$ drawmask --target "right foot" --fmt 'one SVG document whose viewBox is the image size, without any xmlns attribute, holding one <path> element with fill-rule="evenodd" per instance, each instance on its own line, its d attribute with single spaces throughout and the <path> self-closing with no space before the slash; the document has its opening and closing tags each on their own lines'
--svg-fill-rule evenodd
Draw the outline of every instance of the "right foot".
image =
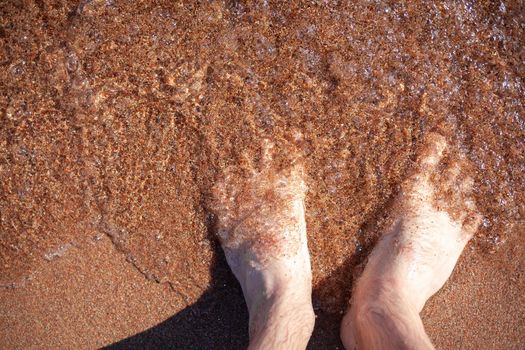
<svg viewBox="0 0 525 350">
<path fill-rule="evenodd" d="M 341 327 L 341 338 L 346 349 L 397 349 L 414 348 L 433 349 L 432 345 L 424 330 L 419 314 L 428 298 L 438 291 L 448 279 L 463 249 L 479 226 L 480 216 L 476 212 L 474 203 L 468 198 L 472 188 L 472 179 L 458 176 L 462 167 L 457 164 L 449 168 L 445 184 L 445 192 L 453 194 L 445 199 L 439 198 L 431 177 L 438 175 L 438 164 L 447 145 L 443 136 L 436 134 L 431 134 L 423 152 L 418 159 L 420 170 L 405 183 L 394 207 L 393 222 L 371 253 L 364 271 L 353 292 L 351 307 L 343 319 Z M 452 215 L 449 214 L 452 205 L 460 202 L 464 205 Z"/>
</svg>

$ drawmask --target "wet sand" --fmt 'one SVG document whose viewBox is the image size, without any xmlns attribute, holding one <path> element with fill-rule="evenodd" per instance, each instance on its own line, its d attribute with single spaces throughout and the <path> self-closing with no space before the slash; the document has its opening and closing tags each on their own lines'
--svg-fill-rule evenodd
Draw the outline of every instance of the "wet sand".
<svg viewBox="0 0 525 350">
<path fill-rule="evenodd" d="M 99 348 L 110 344 L 109 349 L 154 348 L 169 349 L 244 349 L 247 344 L 247 314 L 240 289 L 229 272 L 225 261 L 219 258 L 213 269 L 214 283 L 194 304 L 185 308 L 168 285 L 151 282 L 126 261 L 124 256 L 113 246 L 109 238 L 105 237 L 99 241 L 87 243 L 81 247 L 74 247 L 60 258 L 44 264 L 33 271 L 32 276 L 22 287 L 0 291 L 0 327 L 3 335 L 0 344 L 3 349 L 70 348 Z M 452 277 L 446 285 L 425 307 L 423 317 L 427 330 L 438 349 L 521 349 L 525 341 L 523 330 L 525 310 L 525 297 L 522 284 L 516 284 L 517 279 L 523 280 L 524 250 L 511 248 L 498 251 L 489 259 L 468 247 Z M 338 336 L 338 322 L 342 315 L 329 313 L 317 308 L 316 328 L 308 349 L 342 349 Z M 315 289 L 315 294 L 324 288 L 322 284 Z M 514 262 L 502 264 L 498 261 Z"/>
<path fill-rule="evenodd" d="M 524 327 L 524 198 L 525 190 L 524 53 L 525 10 L 521 2 L 467 2 L 419 3 L 357 2 L 351 6 L 331 1 L 288 4 L 228 1 L 200 4 L 165 1 L 142 3 L 118 1 L 23 2 L 11 1 L 0 3 L 0 109 L 0 278 L 2 305 L 2 347 L 15 348 L 22 344 L 106 345 L 150 328 L 172 315 L 194 319 L 205 313 L 211 322 L 227 295 L 240 295 L 221 258 L 215 265 L 217 246 L 212 229 L 214 218 L 207 209 L 211 186 L 226 168 L 241 176 L 260 155 L 261 140 L 271 139 L 281 151 L 277 160 L 284 166 L 299 153 L 308 172 L 307 222 L 314 277 L 314 302 L 319 323 L 311 348 L 334 348 L 338 345 L 335 329 L 351 292 L 352 279 L 379 235 L 378 226 L 399 186 L 413 168 L 414 156 L 430 129 L 446 134 L 451 146 L 448 162 L 464 155 L 473 166 L 466 172 L 475 179 L 478 207 L 486 220 L 469 247 L 449 284 L 431 300 L 423 315 L 432 338 L 440 348 L 522 348 L 525 342 L 520 332 Z M 217 343 L 217 349 L 244 344 L 246 331 L 235 328 Z M 241 309 L 238 316 L 225 319 L 235 325 L 243 324 Z M 73 331 L 61 338 L 65 327 Z"/>
</svg>

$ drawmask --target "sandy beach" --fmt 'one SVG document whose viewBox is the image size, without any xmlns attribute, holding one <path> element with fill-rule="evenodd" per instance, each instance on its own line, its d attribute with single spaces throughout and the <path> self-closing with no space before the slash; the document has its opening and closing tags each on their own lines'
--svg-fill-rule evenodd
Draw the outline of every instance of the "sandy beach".
<svg viewBox="0 0 525 350">
<path fill-rule="evenodd" d="M 337 332 L 357 275 L 381 233 L 381 224 L 402 183 L 414 168 L 415 156 L 431 130 L 446 136 L 449 146 L 442 169 L 459 159 L 469 162 L 464 175 L 474 178 L 476 203 L 484 222 L 465 250 L 449 282 L 425 306 L 422 320 L 437 349 L 522 349 L 525 345 L 525 177 L 525 61 L 525 6 L 518 1 L 472 3 L 468 1 L 422 2 L 356 1 L 261 2 L 85 1 L 43 1 L 4 1 L 0 8 L 0 348 L 108 348 L 241 349 L 247 346 L 247 313 L 239 286 L 228 269 L 213 230 L 214 217 L 208 205 L 214 182 L 227 171 L 242 179 L 259 157 L 264 140 L 271 140 L 278 151 L 275 162 L 283 167 L 300 157 L 307 174 L 306 219 L 313 274 L 313 301 L 317 319 L 310 349 L 342 349 Z"/>
</svg>

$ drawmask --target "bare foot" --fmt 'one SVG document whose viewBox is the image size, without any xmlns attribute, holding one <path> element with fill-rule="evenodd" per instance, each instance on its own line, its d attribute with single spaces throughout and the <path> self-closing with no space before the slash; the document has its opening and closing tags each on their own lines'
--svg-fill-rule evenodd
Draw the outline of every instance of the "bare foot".
<svg viewBox="0 0 525 350">
<path fill-rule="evenodd" d="M 346 349 L 434 349 L 424 330 L 419 314 L 427 300 L 442 287 L 451 274 L 462 251 L 479 226 L 480 216 L 476 212 L 474 203 L 469 199 L 469 194 L 472 189 L 472 179 L 459 176 L 461 168 L 459 163 L 450 167 L 441 183 L 445 190 L 450 195 L 446 198 L 440 197 L 432 180 L 434 176 L 439 175 L 438 165 L 447 146 L 445 138 L 437 134 L 430 134 L 426 146 L 418 159 L 419 169 L 406 183 L 394 206 L 392 225 L 387 229 L 369 257 L 366 267 L 353 292 L 351 306 L 341 323 L 341 338 Z M 454 215 L 450 215 L 451 205 L 455 207 Z M 461 207 L 456 205 L 462 203 Z"/>
<path fill-rule="evenodd" d="M 216 185 L 212 208 L 218 217 L 217 232 L 229 265 L 241 285 L 250 315 L 250 349 L 304 349 L 313 330 L 314 316 L 311 300 L 311 273 L 310 258 L 307 245 L 306 228 L 304 213 L 304 200 L 307 189 L 304 180 L 302 165 L 292 164 L 286 169 L 277 171 L 272 164 L 272 144 L 268 142 L 263 145 L 260 170 L 252 170 L 251 175 L 247 178 L 228 175 Z"/>
</svg>

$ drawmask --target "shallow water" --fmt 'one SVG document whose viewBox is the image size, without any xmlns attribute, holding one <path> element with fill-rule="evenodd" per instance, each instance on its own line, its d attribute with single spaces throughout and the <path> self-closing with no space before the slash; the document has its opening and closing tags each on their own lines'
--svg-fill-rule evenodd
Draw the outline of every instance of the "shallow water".
<svg viewBox="0 0 525 350">
<path fill-rule="evenodd" d="M 307 219 L 315 285 L 330 277 L 334 284 L 316 296 L 317 307 L 337 311 L 348 296 L 351 278 L 333 273 L 344 264 L 356 265 L 377 237 L 375 222 L 384 215 L 384 208 L 412 168 L 416 152 L 429 131 L 436 130 L 448 136 L 451 146 L 450 161 L 463 154 L 473 163 L 469 174 L 475 178 L 477 205 L 485 220 L 473 244 L 487 254 L 506 244 L 522 241 L 525 183 L 525 84 L 525 9 L 520 2 L 473 2 L 469 1 L 419 2 L 358 1 L 351 5 L 335 1 L 315 1 L 292 4 L 235 1 L 185 4 L 165 1 L 143 3 L 116 1 L 38 2 L 5 1 L 0 6 L 0 105 L 2 112 L 0 128 L 0 246 L 3 283 L 14 282 L 57 245 L 83 243 L 106 234 L 137 268 L 152 280 L 170 283 L 184 302 L 191 303 L 208 287 L 214 242 L 208 229 L 213 218 L 204 208 L 214 179 L 231 166 L 241 174 L 259 154 L 261 141 L 268 138 L 278 145 L 283 165 L 290 159 L 290 143 L 299 148 L 308 172 Z"/>
</svg>

